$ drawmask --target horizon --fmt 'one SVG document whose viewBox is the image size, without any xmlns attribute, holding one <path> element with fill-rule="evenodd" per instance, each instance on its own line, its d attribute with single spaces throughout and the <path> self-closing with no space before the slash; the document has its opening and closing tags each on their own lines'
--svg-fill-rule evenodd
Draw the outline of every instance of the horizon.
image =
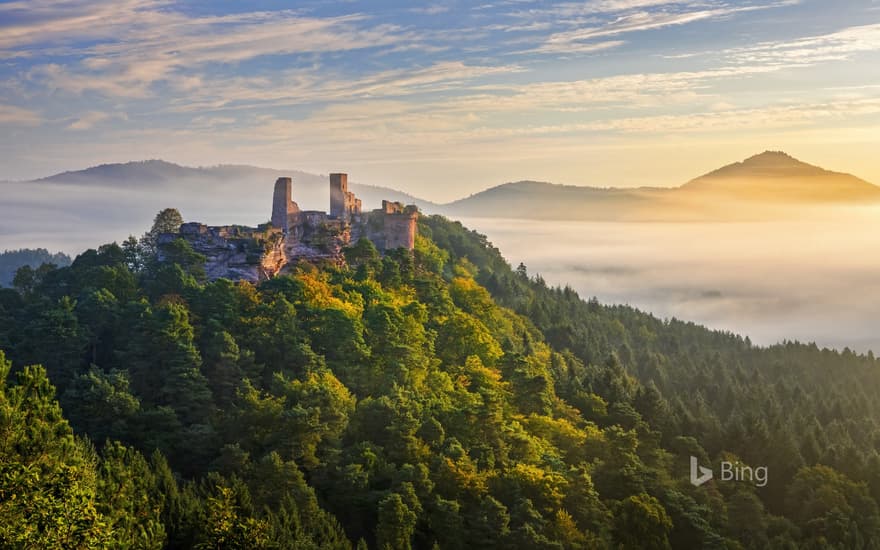
<svg viewBox="0 0 880 550">
<path fill-rule="evenodd" d="M 674 190 L 713 174 L 722 169 L 738 165 L 766 155 L 779 155 L 788 159 L 794 164 L 803 164 L 833 174 L 855 177 L 876 187 L 880 186 L 853 173 L 817 165 L 791 155 L 785 151 L 766 149 L 743 159 L 732 161 L 707 172 L 692 177 L 681 183 L 670 185 L 648 185 L 636 187 L 616 186 L 598 186 L 579 183 L 557 182 L 546 180 L 525 180 L 507 181 L 490 185 L 473 191 L 468 194 L 442 201 L 430 196 L 416 195 L 403 189 L 399 189 L 380 184 L 362 182 L 352 177 L 351 183 L 357 185 L 367 185 L 387 188 L 391 190 L 412 195 L 415 199 L 432 203 L 438 206 L 450 205 L 487 191 L 508 185 L 527 183 L 566 187 L 577 187 L 606 190 L 629 190 L 649 189 Z M 329 173 L 311 173 L 304 170 L 292 168 L 275 168 L 255 165 L 222 163 L 211 165 L 200 165 L 194 166 L 184 165 L 158 158 L 140 159 L 120 162 L 103 162 L 83 168 L 68 169 L 29 180 L 0 180 L 0 183 L 19 183 L 38 182 L 68 174 L 77 173 L 108 166 L 122 166 L 134 164 L 163 163 L 186 169 L 205 170 L 228 168 L 243 168 L 294 173 L 298 172 L 317 177 L 329 177 Z"/>
<path fill-rule="evenodd" d="M 873 159 L 880 112 L 872 70 L 880 59 L 880 6 L 872 0 L 849 2 L 846 11 L 816 0 L 724 1 L 642 0 L 540 3 L 503 1 L 494 5 L 413 7 L 390 2 L 303 3 L 293 11 L 271 1 L 240 7 L 215 3 L 130 0 L 123 11 L 113 2 L 0 2 L 0 50 L 8 60 L 0 69 L 4 98 L 0 104 L 2 179 L 27 180 L 85 165 L 148 156 L 187 166 L 242 164 L 326 174 L 343 166 L 362 183 L 389 187 L 442 203 L 478 192 L 490 182 L 539 181 L 595 187 L 669 187 L 753 153 L 757 142 L 831 170 L 854 173 L 869 181 L 880 181 L 880 166 Z"/>
</svg>

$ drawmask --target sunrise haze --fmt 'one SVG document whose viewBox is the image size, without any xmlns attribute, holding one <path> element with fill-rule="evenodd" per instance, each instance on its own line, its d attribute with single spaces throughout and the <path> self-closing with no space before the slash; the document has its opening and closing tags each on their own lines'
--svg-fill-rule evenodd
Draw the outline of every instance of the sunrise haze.
<svg viewBox="0 0 880 550">
<path fill-rule="evenodd" d="M 505 1 L 491 4 L 447 3 L 415 7 L 403 2 L 298 2 L 294 10 L 286 3 L 171 2 L 152 0 L 96 2 L 38 0 L 0 3 L 0 126 L 1 179 L 28 179 L 102 163 L 155 157 L 186 165 L 237 163 L 326 173 L 344 168 L 362 182 L 400 189 L 434 201 L 449 201 L 504 181 L 535 180 L 594 186 L 671 186 L 764 149 L 782 150 L 829 169 L 854 173 L 870 181 L 880 181 L 880 168 L 875 159 L 880 111 L 880 4 L 871 0 L 831 2 L 809 0 L 719 1 L 609 0 L 575 3 Z"/>
</svg>

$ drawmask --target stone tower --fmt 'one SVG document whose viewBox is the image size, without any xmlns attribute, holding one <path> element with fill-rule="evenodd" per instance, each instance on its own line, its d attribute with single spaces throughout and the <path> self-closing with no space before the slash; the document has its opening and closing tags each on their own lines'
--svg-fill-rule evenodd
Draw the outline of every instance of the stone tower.
<svg viewBox="0 0 880 550">
<path fill-rule="evenodd" d="M 348 192 L 347 183 L 347 174 L 343 173 L 330 173 L 330 215 L 337 218 L 341 218 L 345 217 L 346 211 L 346 200 Z"/>
<path fill-rule="evenodd" d="M 330 215 L 335 218 L 340 219 L 349 219 L 352 214 L 361 214 L 361 201 L 355 197 L 354 193 L 348 191 L 347 182 L 347 174 L 343 173 L 330 173 Z"/>
<path fill-rule="evenodd" d="M 289 216 L 299 212 L 298 206 L 292 199 L 292 179 L 289 177 L 281 177 L 276 180 L 274 191 L 271 223 L 274 227 L 279 228 L 286 234 L 289 229 Z"/>
<path fill-rule="evenodd" d="M 417 231 L 418 210 L 415 205 L 405 206 L 401 203 L 383 200 L 382 204 L 384 243 L 384 250 L 392 250 L 398 248 L 413 250 Z"/>
</svg>

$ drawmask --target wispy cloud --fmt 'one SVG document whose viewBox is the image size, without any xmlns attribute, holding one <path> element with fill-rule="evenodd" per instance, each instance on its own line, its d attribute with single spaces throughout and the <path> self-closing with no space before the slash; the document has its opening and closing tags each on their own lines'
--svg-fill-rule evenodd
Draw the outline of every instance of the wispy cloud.
<svg viewBox="0 0 880 550">
<path fill-rule="evenodd" d="M 486 76 L 522 72 L 523 68 L 516 65 L 483 66 L 452 61 L 436 63 L 425 68 L 387 70 L 352 79 L 346 79 L 339 75 L 333 75 L 326 71 L 314 70 L 285 72 L 275 78 L 250 78 L 216 79 L 201 87 L 199 91 L 189 94 L 174 103 L 173 110 L 180 112 L 209 110 L 298 105 L 356 100 L 370 100 L 401 97 L 422 93 L 435 93 L 456 89 L 464 89 L 465 84 Z"/>
<path fill-rule="evenodd" d="M 73 130 L 88 130 L 101 123 L 113 119 L 127 120 L 126 114 L 120 113 L 110 113 L 99 111 L 89 111 L 79 116 L 67 126 L 68 129 Z"/>
<path fill-rule="evenodd" d="M 844 61 L 859 53 L 880 51 L 880 24 L 869 24 L 849 27 L 836 32 L 784 41 L 767 41 L 748 47 L 732 49 L 725 52 L 732 60 L 746 64 L 787 64 L 810 65 L 822 62 Z"/>
<path fill-rule="evenodd" d="M 553 111 L 564 113 L 600 113 L 613 114 L 621 109 L 628 111 L 636 109 L 667 107 L 684 104 L 699 107 L 699 100 L 714 105 L 718 103 L 718 92 L 713 88 L 722 82 L 753 77 L 780 70 L 778 66 L 732 66 L 700 71 L 689 71 L 662 73 L 636 73 L 582 80 L 538 82 L 514 85 L 506 84 L 479 86 L 470 89 L 468 93 L 446 101 L 442 105 L 432 104 L 434 110 L 452 110 L 463 112 L 495 113 L 499 112 L 518 113 Z"/>
<path fill-rule="evenodd" d="M 41 123 L 42 119 L 36 112 L 16 106 L 0 104 L 0 124 L 22 126 L 35 126 Z"/>
<path fill-rule="evenodd" d="M 127 0 L 90 2 L 81 0 L 34 0 L 26 2 L 11 2 L 0 5 L 0 50 L 4 55 L 31 54 L 31 51 L 21 51 L 26 47 L 37 47 L 41 49 L 62 44 L 68 44 L 77 39 L 101 40 L 112 37 L 120 28 L 161 24 L 166 16 L 158 9 L 169 2 L 158 0 Z"/>
<path fill-rule="evenodd" d="M 553 53 L 576 54 L 593 53 L 616 48 L 625 44 L 627 42 L 620 40 L 612 40 L 600 42 L 586 42 L 580 39 L 569 37 L 561 37 L 557 35 L 540 46 L 526 52 Z"/>
<path fill-rule="evenodd" d="M 436 15 L 448 12 L 452 9 L 447 5 L 437 4 L 433 4 L 427 6 L 410 8 L 409 12 L 424 15 Z"/>
<path fill-rule="evenodd" d="M 33 67 L 31 76 L 45 78 L 50 86 L 75 93 L 91 91 L 113 96 L 142 97 L 149 95 L 151 85 L 162 80 L 178 84 L 192 80 L 192 73 L 209 64 L 229 65 L 268 55 L 316 54 L 382 47 L 414 39 L 394 25 L 386 24 L 359 26 L 364 16 L 354 15 L 326 18 L 306 17 L 295 11 L 255 12 L 217 16 L 191 16 L 165 7 L 166 1 L 128 0 L 121 6 L 114 2 L 85 3 L 75 2 L 52 2 L 44 0 L 29 15 L 28 22 L 16 22 L 14 17 L 5 25 L 0 24 L 0 54 L 33 56 L 45 54 L 68 56 L 81 61 L 67 64 L 50 63 Z M 86 37 L 91 44 L 73 46 L 71 41 Z"/>
<path fill-rule="evenodd" d="M 564 2 L 549 4 L 540 3 L 531 6 L 521 7 L 510 12 L 508 15 L 522 19 L 551 19 L 569 23 L 584 21 L 578 18 L 591 17 L 602 14 L 612 14 L 639 9 L 653 8 L 661 6 L 688 5 L 697 5 L 701 4 L 692 0 L 594 0 L 582 2 Z"/>
<path fill-rule="evenodd" d="M 593 19 L 588 19 L 586 25 L 578 25 L 573 29 L 551 34 L 544 43 L 532 50 L 541 53 L 574 53 L 589 52 L 594 40 L 634 33 L 690 24 L 700 21 L 725 18 L 741 13 L 790 5 L 798 0 L 777 2 L 766 5 L 749 5 L 741 6 L 721 4 L 716 7 L 705 3 L 656 1 L 650 0 L 621 0 L 590 3 L 581 6 L 571 5 L 564 5 L 561 10 L 553 10 L 558 14 L 565 13 L 573 17 L 604 13 L 624 12 L 605 22 L 597 22 Z M 663 9 L 630 11 L 636 8 L 658 7 L 663 5 Z M 677 9 L 667 9 L 666 6 L 673 6 Z"/>
<path fill-rule="evenodd" d="M 621 118 L 583 125 L 581 129 L 595 131 L 614 131 L 648 133 L 661 133 L 699 132 L 728 133 L 750 129 L 765 130 L 799 127 L 821 123 L 825 124 L 837 122 L 849 123 L 857 121 L 861 118 L 880 114 L 880 98 L 773 106 L 749 109 L 729 109 L 672 116 L 668 115 L 625 118 Z"/>
</svg>

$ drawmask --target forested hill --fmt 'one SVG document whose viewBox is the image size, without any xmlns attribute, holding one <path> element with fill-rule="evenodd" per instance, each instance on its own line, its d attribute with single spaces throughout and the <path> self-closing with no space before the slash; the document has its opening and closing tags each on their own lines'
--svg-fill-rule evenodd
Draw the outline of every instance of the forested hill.
<svg viewBox="0 0 880 550">
<path fill-rule="evenodd" d="M 586 302 L 569 289 L 550 288 L 523 267 L 513 271 L 485 238 L 441 217 L 423 218 L 415 252 L 382 256 L 365 240 L 346 251 L 348 267 L 310 266 L 260 285 L 204 280 L 203 259 L 180 240 L 169 245 L 160 264 L 148 239 L 87 251 L 66 268 L 26 271 L 0 299 L 0 415 L 0 547 L 271 548 L 875 548 L 880 546 L 880 490 L 878 361 L 794 343 L 759 349 L 744 339 L 679 321 L 663 321 L 630 308 Z M 770 469 L 766 486 L 715 479 L 697 488 L 688 482 L 688 455 L 716 468 L 722 459 Z"/>
<path fill-rule="evenodd" d="M 32 268 L 38 268 L 44 264 L 50 264 L 56 267 L 63 267 L 71 264 L 71 258 L 65 254 L 61 253 L 51 253 L 45 249 L 34 249 L 5 250 L 0 253 L 0 287 L 12 287 L 14 276 L 18 269 L 24 266 L 28 266 Z"/>
</svg>

